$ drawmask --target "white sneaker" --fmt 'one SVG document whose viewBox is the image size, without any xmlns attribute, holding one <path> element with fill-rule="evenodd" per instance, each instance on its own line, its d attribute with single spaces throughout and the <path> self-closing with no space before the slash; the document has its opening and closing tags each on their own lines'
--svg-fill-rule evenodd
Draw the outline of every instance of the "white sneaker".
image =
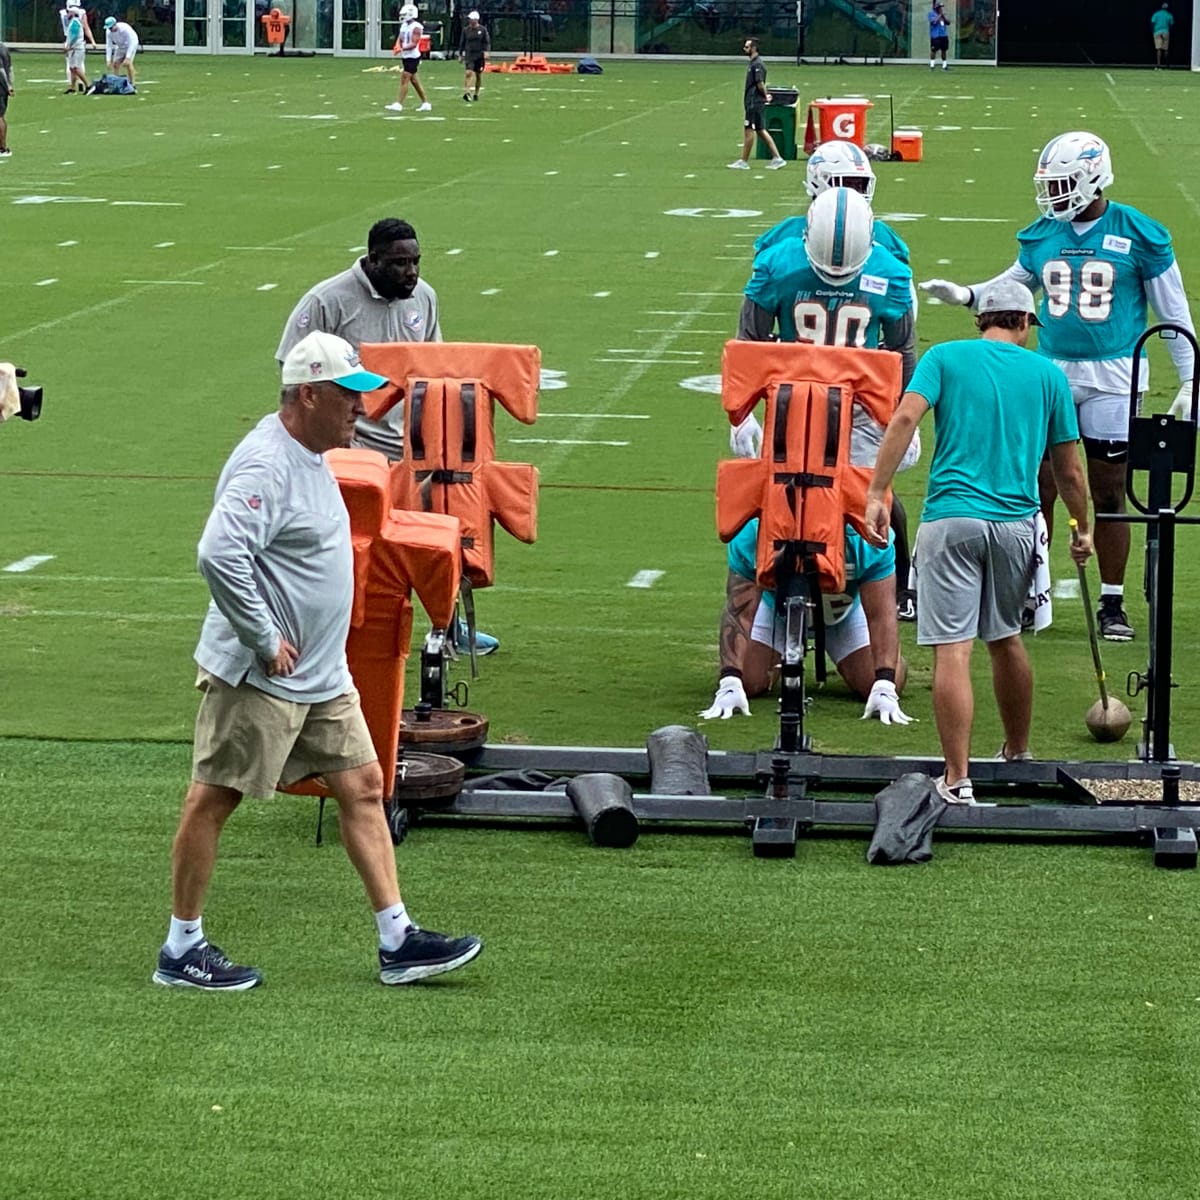
<svg viewBox="0 0 1200 1200">
<path fill-rule="evenodd" d="M 781 157 L 774 158 L 767 165 L 767 169 L 776 170 L 783 168 L 787 165 L 787 161 Z"/>
<path fill-rule="evenodd" d="M 738 159 L 728 164 L 729 169 L 750 170 L 748 162 L 741 159 Z"/>
<path fill-rule="evenodd" d="M 418 108 L 417 112 L 431 111 L 432 105 L 427 101 L 421 104 Z"/>
<path fill-rule="evenodd" d="M 936 779 L 935 784 L 936 792 L 948 805 L 967 806 L 976 806 L 976 801 L 974 797 L 973 786 L 969 779 L 964 779 L 952 786 L 947 784 L 945 774 Z"/>
<path fill-rule="evenodd" d="M 402 112 L 404 107 L 398 102 L 394 102 L 385 106 L 387 110 L 398 112 Z"/>
<path fill-rule="evenodd" d="M 1032 761 L 1034 757 L 1031 751 L 1027 750 L 1019 753 L 1013 754 L 1008 752 L 1007 744 L 1005 742 L 994 757 L 994 761 L 1007 761 L 1011 762 L 1022 761 Z"/>
</svg>

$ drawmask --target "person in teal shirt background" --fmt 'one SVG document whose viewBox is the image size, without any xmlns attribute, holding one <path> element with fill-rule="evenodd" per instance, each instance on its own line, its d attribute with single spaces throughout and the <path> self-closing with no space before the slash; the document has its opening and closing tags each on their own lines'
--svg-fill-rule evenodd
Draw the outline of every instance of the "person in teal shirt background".
<svg viewBox="0 0 1200 1200">
<path fill-rule="evenodd" d="M 1156 69 L 1161 69 L 1167 66 L 1167 60 L 1170 30 L 1174 23 L 1174 18 L 1169 10 L 1169 6 L 1165 1 L 1158 10 L 1151 16 L 1151 22 L 1154 45 L 1156 53 Z"/>
</svg>

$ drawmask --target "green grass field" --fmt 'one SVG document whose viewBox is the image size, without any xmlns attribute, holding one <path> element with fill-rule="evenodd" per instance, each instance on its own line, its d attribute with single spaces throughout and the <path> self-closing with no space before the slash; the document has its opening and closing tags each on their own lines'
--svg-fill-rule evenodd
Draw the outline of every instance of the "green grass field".
<svg viewBox="0 0 1200 1200">
<path fill-rule="evenodd" d="M 4 297 L 0 352 L 47 389 L 43 420 L 0 429 L 0 791 L 4 803 L 0 1196 L 145 1198 L 197 1186 L 234 1196 L 1017 1198 L 1195 1196 L 1199 988 L 1190 967 L 1194 875 L 1154 872 L 1144 852 L 1100 843 L 938 839 L 935 863 L 919 871 L 867 871 L 858 838 L 814 837 L 794 862 L 756 862 L 742 838 L 646 834 L 629 853 L 600 853 L 573 832 L 423 828 L 398 851 L 407 900 L 419 921 L 485 936 L 486 955 L 461 977 L 397 994 L 373 983 L 370 921 L 331 824 L 316 850 L 311 800 L 248 805 L 230 825 L 209 906 L 209 931 L 234 954 L 263 965 L 269 986 L 239 999 L 167 994 L 148 980 L 168 912 L 168 845 L 188 770 L 194 645 L 207 595 L 194 569 L 195 546 L 224 456 L 278 394 L 274 351 L 286 314 L 308 286 L 350 264 L 379 216 L 401 215 L 417 226 L 447 339 L 537 343 L 554 378 L 532 429 L 497 416 L 498 455 L 541 469 L 540 540 L 530 548 L 498 536 L 498 586 L 477 597 L 482 625 L 503 640 L 470 693 L 498 741 L 637 746 L 658 726 L 691 722 L 711 698 L 725 569 L 713 522 L 714 464 L 727 454 L 727 424 L 714 394 L 680 385 L 718 372 L 758 232 L 803 206 L 802 167 L 738 174 L 741 66 L 614 62 L 601 77 L 487 75 L 481 104 L 464 106 L 456 63 L 422 67 L 435 106 L 428 119 L 383 113 L 399 77 L 358 61 L 144 57 L 137 98 L 61 96 L 61 57 L 20 54 L 0 182 Z M 888 93 L 898 123 L 925 129 L 925 162 L 880 165 L 875 209 L 908 239 L 917 276 L 980 280 L 1013 261 L 1015 231 L 1033 217 L 1033 157 L 1051 134 L 1082 125 L 1110 141 L 1119 197 L 1167 223 L 1187 283 L 1200 280 L 1200 181 L 1195 85 L 1184 74 L 772 67 L 770 79 L 810 97 L 860 92 L 875 98 L 869 138 L 886 141 Z M 1129 757 L 1133 743 L 1098 748 L 1082 727 L 1095 686 L 1079 600 L 1059 599 L 1054 627 L 1031 643 L 1037 687 L 1034 747 L 1041 757 Z M 928 658 L 904 627 L 913 726 L 881 730 L 838 685 L 818 697 L 808 724 L 819 749 L 934 754 Z M 1177 568 L 1174 739 L 1182 758 L 1197 758 L 1197 556 L 1184 529 Z M 778 720 L 769 698 L 749 718 L 704 727 L 714 749 L 769 746 Z M 972 334 L 962 311 L 922 305 L 919 344 Z M 975 751 L 991 755 L 1001 735 L 981 673 Z M 1111 680 L 1146 665 L 1145 637 L 1104 651 Z M 1166 408 L 1175 375 L 1156 346 L 1151 407 Z M 1139 533 L 1126 588 L 1144 636 Z M 901 494 L 918 513 L 925 473 L 902 476 Z M 1055 579 L 1074 576 L 1063 546 L 1055 545 Z M 638 571 L 663 572 L 650 589 L 628 586 Z"/>
</svg>

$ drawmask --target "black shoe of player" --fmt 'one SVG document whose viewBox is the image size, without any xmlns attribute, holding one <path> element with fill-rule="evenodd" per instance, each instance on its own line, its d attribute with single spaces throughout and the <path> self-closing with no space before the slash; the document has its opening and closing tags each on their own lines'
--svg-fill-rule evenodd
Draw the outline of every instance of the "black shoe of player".
<svg viewBox="0 0 1200 1200">
<path fill-rule="evenodd" d="M 205 941 L 191 948 L 178 958 L 171 957 L 165 946 L 160 950 L 157 969 L 152 976 L 153 981 L 165 986 L 234 991 L 248 990 L 262 983 L 262 974 L 257 968 L 233 964 L 217 946 Z"/>
<path fill-rule="evenodd" d="M 392 951 L 379 949 L 380 981 L 388 985 L 406 984 L 415 982 L 454 970 L 467 964 L 482 951 L 482 941 L 476 936 L 452 938 L 436 932 L 413 928 L 399 949 Z"/>
<path fill-rule="evenodd" d="M 1102 596 L 1097 616 L 1100 633 L 1105 640 L 1123 642 L 1133 641 L 1135 635 L 1134 630 L 1129 623 L 1127 615 L 1122 606 L 1122 598 L 1117 596 Z"/>
<path fill-rule="evenodd" d="M 916 592 L 907 588 L 899 593 L 897 604 L 897 619 L 905 622 L 915 622 L 917 618 L 916 607 Z"/>
</svg>

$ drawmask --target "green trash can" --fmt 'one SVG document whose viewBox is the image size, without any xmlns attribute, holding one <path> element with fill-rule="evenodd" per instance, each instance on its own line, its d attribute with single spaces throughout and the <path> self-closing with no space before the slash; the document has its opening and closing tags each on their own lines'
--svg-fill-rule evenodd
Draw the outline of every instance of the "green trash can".
<svg viewBox="0 0 1200 1200">
<path fill-rule="evenodd" d="M 797 126 L 797 107 L 795 99 L 781 103 L 778 94 L 773 93 L 773 102 L 764 106 L 763 119 L 764 128 L 774 140 L 782 158 L 793 162 L 798 157 L 796 136 Z M 767 160 L 770 156 L 765 144 L 761 139 L 756 139 L 756 158 Z M 787 89 L 778 89 L 786 93 Z"/>
</svg>

